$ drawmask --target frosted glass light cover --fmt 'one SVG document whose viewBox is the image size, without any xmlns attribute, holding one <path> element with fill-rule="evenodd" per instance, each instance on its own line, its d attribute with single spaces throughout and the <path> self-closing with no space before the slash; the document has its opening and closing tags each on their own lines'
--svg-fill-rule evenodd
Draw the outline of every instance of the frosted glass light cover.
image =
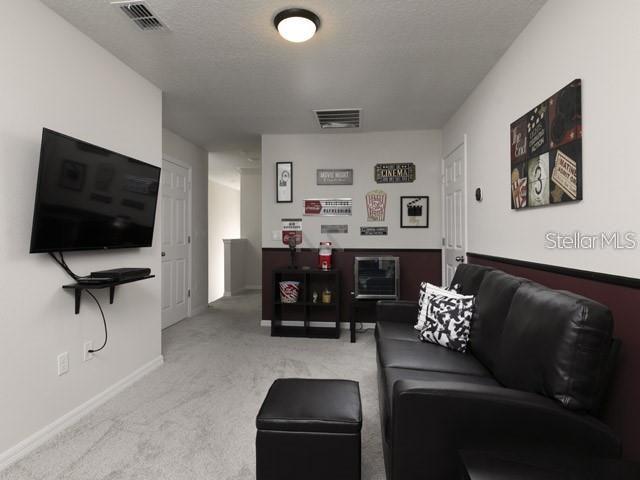
<svg viewBox="0 0 640 480">
<path fill-rule="evenodd" d="M 316 32 L 316 26 L 314 22 L 309 19 L 302 17 L 297 17 L 293 16 L 285 19 L 280 22 L 277 27 L 278 31 L 282 37 L 291 42 L 298 43 L 304 42 L 313 37 Z"/>
</svg>

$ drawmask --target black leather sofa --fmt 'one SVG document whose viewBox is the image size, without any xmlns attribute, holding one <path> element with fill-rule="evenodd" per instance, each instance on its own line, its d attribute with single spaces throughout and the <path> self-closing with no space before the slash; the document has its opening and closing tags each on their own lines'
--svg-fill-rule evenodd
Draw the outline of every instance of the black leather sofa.
<svg viewBox="0 0 640 480">
<path fill-rule="evenodd" d="M 619 344 L 612 337 L 613 320 L 608 309 L 601 304 L 568 292 L 552 290 L 538 284 L 487 267 L 464 264 L 459 266 L 452 281 L 461 285 L 462 293 L 476 295 L 476 305 L 467 353 L 458 353 L 437 345 L 419 341 L 416 329 L 417 303 L 402 301 L 380 301 L 377 305 L 376 333 L 380 411 L 387 480 L 423 479 L 442 480 L 457 478 L 458 451 L 464 449 L 490 448 L 496 450 L 517 445 L 521 448 L 569 452 L 583 455 L 615 458 L 620 456 L 621 446 L 616 436 L 597 417 L 602 408 Z"/>
</svg>

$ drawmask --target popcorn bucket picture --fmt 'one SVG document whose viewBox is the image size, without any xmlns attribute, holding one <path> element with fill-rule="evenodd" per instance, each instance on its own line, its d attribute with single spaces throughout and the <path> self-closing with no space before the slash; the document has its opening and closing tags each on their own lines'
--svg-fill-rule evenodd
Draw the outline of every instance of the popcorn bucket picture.
<svg viewBox="0 0 640 480">
<path fill-rule="evenodd" d="M 368 221 L 384 221 L 385 217 L 386 203 L 386 192 L 379 190 L 375 190 L 367 193 L 365 197 L 366 199 L 367 213 Z"/>
<path fill-rule="evenodd" d="M 282 303 L 296 303 L 298 300 L 300 288 L 300 282 L 296 281 L 279 281 L 280 294 L 280 298 Z"/>
</svg>

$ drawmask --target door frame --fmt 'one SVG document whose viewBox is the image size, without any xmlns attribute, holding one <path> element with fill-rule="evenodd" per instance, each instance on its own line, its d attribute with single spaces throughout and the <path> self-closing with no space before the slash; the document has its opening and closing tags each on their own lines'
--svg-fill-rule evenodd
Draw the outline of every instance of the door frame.
<svg viewBox="0 0 640 480">
<path fill-rule="evenodd" d="M 468 156 L 468 137 L 466 133 L 462 135 L 462 141 L 456 144 L 441 158 L 441 220 L 442 218 L 441 226 L 442 238 L 441 242 L 442 246 L 441 257 L 441 277 L 443 285 L 446 277 L 445 252 L 446 217 L 445 192 L 445 160 L 459 148 L 463 147 L 464 190 L 463 192 L 464 212 L 464 229 L 465 255 L 464 263 L 467 259 L 468 245 Z"/>
<path fill-rule="evenodd" d="M 190 293 L 192 288 L 192 204 L 192 166 L 187 163 L 169 155 L 163 153 L 162 158 L 163 160 L 174 164 L 187 170 L 187 200 L 186 227 L 188 239 L 187 246 L 187 256 L 188 260 L 187 271 L 187 285 L 188 293 Z M 187 294 L 187 318 L 191 317 L 192 313 L 192 306 L 191 295 Z"/>
</svg>

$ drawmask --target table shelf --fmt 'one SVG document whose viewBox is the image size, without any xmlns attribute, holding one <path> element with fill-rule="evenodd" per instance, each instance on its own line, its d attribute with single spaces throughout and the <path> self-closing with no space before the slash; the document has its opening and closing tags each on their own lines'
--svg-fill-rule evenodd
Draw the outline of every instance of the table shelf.
<svg viewBox="0 0 640 480">
<path fill-rule="evenodd" d="M 62 289 L 69 290 L 73 290 L 75 298 L 75 313 L 79 315 L 82 291 L 87 290 L 102 289 L 109 288 L 110 294 L 110 304 L 113 304 L 115 295 L 115 288 L 118 286 L 143 280 L 154 278 L 156 275 L 147 275 L 147 276 L 136 278 L 117 281 L 116 280 L 99 283 L 78 283 L 63 285 Z"/>
<path fill-rule="evenodd" d="M 341 274 L 340 270 L 299 269 L 282 268 L 273 270 L 273 286 L 274 292 L 271 336 L 322 338 L 339 338 L 340 334 L 341 307 L 340 302 L 340 291 Z M 300 282 L 299 301 L 294 303 L 287 303 L 280 300 L 279 282 L 288 280 Z M 327 287 L 332 293 L 332 303 L 312 302 L 312 296 L 313 290 L 318 291 Z M 291 326 L 282 324 L 288 320 L 301 321 L 302 325 Z M 327 326 L 312 326 L 311 323 L 329 324 Z"/>
</svg>

